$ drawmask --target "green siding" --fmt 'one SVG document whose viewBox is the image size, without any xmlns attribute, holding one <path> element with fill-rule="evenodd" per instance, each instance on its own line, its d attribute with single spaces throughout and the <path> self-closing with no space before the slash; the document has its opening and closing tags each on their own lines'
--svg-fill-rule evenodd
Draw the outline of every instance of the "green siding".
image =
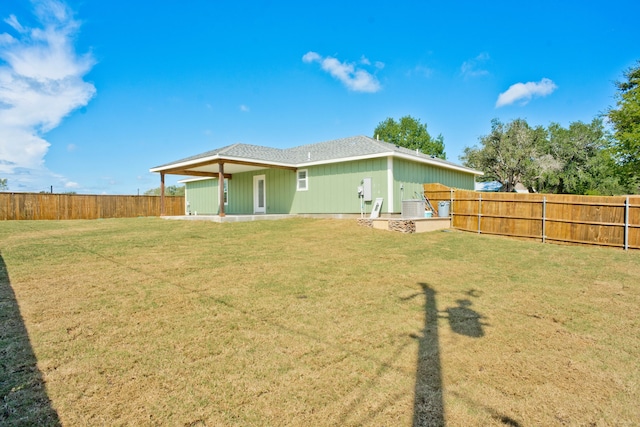
<svg viewBox="0 0 640 427">
<path fill-rule="evenodd" d="M 252 177 L 252 173 L 241 173 L 239 174 L 234 174 L 229 181 L 228 188 L 228 205 L 226 211 L 229 214 L 253 214 L 252 196 L 253 188 Z"/>
<path fill-rule="evenodd" d="M 186 200 L 189 204 L 188 210 L 193 214 L 197 213 L 199 215 L 214 215 L 218 213 L 218 192 L 217 179 L 208 179 L 189 182 L 186 183 Z"/>
<path fill-rule="evenodd" d="M 253 214 L 253 177 L 257 175 L 264 175 L 266 183 L 267 213 L 289 213 L 295 192 L 296 176 L 294 171 L 278 169 L 265 169 L 256 171 L 235 174 L 228 181 L 228 203 L 224 210 L 228 214 Z M 186 199 L 190 204 L 191 212 L 201 214 L 218 214 L 218 179 L 194 181 L 186 183 L 187 194 Z"/>
<path fill-rule="evenodd" d="M 290 213 L 296 188 L 296 171 L 277 169 L 272 169 L 270 170 L 265 170 L 266 182 L 267 213 Z"/>
<path fill-rule="evenodd" d="M 279 169 L 265 169 L 250 172 L 235 174 L 229 181 L 228 195 L 229 203 L 226 212 L 230 214 L 253 214 L 253 176 L 265 175 L 266 207 L 266 213 L 270 214 L 283 213 L 289 213 L 295 189 L 295 182 L 296 176 L 294 171 Z"/>
<path fill-rule="evenodd" d="M 423 164 L 400 159 L 394 159 L 393 176 L 394 174 L 394 192 L 397 196 L 394 199 L 394 212 L 401 212 L 401 207 L 402 199 L 412 199 L 416 198 L 415 193 L 423 193 L 423 184 L 428 183 L 439 183 L 451 187 L 470 190 L 474 189 L 475 178 L 473 174 Z M 404 194 L 401 194 L 400 186 L 404 184 Z"/>
<path fill-rule="evenodd" d="M 291 213 L 360 213 L 360 199 L 357 194 L 357 189 L 363 178 L 372 178 L 372 198 L 384 197 L 383 210 L 387 199 L 387 158 L 382 158 L 347 162 L 306 167 L 308 174 L 308 191 L 295 191 L 295 178 L 293 184 L 294 195 Z M 366 213 L 371 211 L 371 202 L 366 202 Z"/>
<path fill-rule="evenodd" d="M 382 212 L 388 212 L 388 157 L 313 166 L 305 168 L 308 172 L 308 191 L 296 191 L 296 172 L 283 169 L 265 169 L 256 171 L 234 174 L 228 183 L 228 204 L 225 210 L 226 214 L 253 214 L 253 176 L 264 175 L 266 183 L 266 213 L 323 214 L 360 213 L 360 199 L 357 195 L 357 189 L 363 178 L 372 178 L 372 199 L 380 197 L 384 199 Z M 422 193 L 423 184 L 437 182 L 456 188 L 474 189 L 474 175 L 395 158 L 393 162 L 393 212 L 401 213 L 402 199 L 414 199 L 416 193 Z M 191 181 L 186 183 L 188 201 L 192 213 L 205 214 L 218 214 L 218 179 Z M 368 201 L 365 206 L 365 212 L 370 214 L 372 203 Z M 404 185 L 404 193 L 400 189 L 400 185 Z"/>
</svg>

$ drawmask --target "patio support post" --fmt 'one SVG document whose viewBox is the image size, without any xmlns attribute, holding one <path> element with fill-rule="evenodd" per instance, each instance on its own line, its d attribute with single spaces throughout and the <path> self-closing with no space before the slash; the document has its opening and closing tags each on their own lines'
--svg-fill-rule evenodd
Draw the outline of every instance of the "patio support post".
<svg viewBox="0 0 640 427">
<path fill-rule="evenodd" d="M 219 216 L 221 217 L 225 217 L 224 204 L 224 163 L 220 162 L 222 163 L 219 163 L 218 182 L 219 188 Z"/>
<path fill-rule="evenodd" d="M 161 179 L 160 192 L 160 216 L 164 216 L 165 214 L 165 175 L 162 171 L 160 174 Z"/>
</svg>

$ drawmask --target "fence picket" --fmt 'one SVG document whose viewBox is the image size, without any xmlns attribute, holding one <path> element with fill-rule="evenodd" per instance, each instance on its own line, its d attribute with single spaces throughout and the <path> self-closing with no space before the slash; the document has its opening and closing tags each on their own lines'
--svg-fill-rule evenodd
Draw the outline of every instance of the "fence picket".
<svg viewBox="0 0 640 427">
<path fill-rule="evenodd" d="M 160 196 L 90 195 L 60 194 L 38 193 L 0 193 L 0 220 L 53 220 L 113 218 L 147 216 L 160 216 Z M 177 215 L 185 215 L 184 196 L 166 196 L 165 201 L 165 214 L 170 216 Z"/>
<path fill-rule="evenodd" d="M 456 206 L 455 212 L 451 210 L 452 228 L 484 234 L 493 234 L 534 239 L 544 242 L 554 242 L 572 244 L 584 244 L 619 247 L 625 249 L 640 249 L 640 196 L 588 196 L 545 194 L 491 193 L 483 193 L 467 190 L 453 189 L 440 184 L 424 184 L 425 195 L 435 203 L 446 199 Z M 475 217 L 477 224 L 472 224 Z"/>
</svg>

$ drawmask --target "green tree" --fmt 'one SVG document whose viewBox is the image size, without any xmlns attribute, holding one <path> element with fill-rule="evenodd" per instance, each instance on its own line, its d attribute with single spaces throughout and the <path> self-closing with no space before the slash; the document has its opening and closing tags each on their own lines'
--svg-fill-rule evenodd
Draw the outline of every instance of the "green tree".
<svg viewBox="0 0 640 427">
<path fill-rule="evenodd" d="M 443 137 L 440 135 L 436 138 L 432 138 L 427 129 L 427 125 L 408 115 L 401 118 L 397 122 L 392 118 L 388 118 L 382 122 L 375 128 L 373 137 L 407 148 L 414 150 L 418 149 L 422 153 L 446 159 L 446 156 Z"/>
<path fill-rule="evenodd" d="M 632 192 L 640 192 L 640 61 L 634 66 L 623 73 L 626 80 L 616 82 L 617 92 L 616 108 L 610 108 L 607 115 L 615 130 L 614 134 L 615 142 L 613 146 L 613 152 L 618 163 L 622 181 Z"/>
<path fill-rule="evenodd" d="M 580 194 L 607 195 L 620 194 L 624 192 L 615 173 L 615 162 L 609 150 L 611 143 L 611 136 L 605 129 L 601 119 L 597 118 L 588 124 L 579 121 L 571 123 L 567 129 L 556 123 L 551 123 L 548 128 L 548 139 L 543 140 L 536 158 L 539 174 L 536 178 L 536 189 L 541 192 L 564 194 Z"/>
<path fill-rule="evenodd" d="M 514 191 L 516 184 L 520 183 L 531 189 L 539 173 L 538 164 L 535 160 L 538 150 L 546 137 L 546 131 L 541 127 L 531 128 L 524 119 L 516 119 L 506 125 L 495 118 L 492 122 L 491 134 L 479 138 L 481 146 L 466 147 L 461 159 L 466 166 L 483 171 L 486 175 L 482 178 L 487 181 L 494 180 L 500 182 L 503 187 L 503 191 L 509 192 Z"/>
<path fill-rule="evenodd" d="M 165 187 L 165 195 L 170 196 L 185 196 L 185 186 L 172 185 Z M 150 189 L 144 192 L 144 195 L 148 195 L 157 196 L 161 195 L 161 191 L 160 186 L 156 188 Z"/>
<path fill-rule="evenodd" d="M 7 191 L 8 189 L 8 180 L 5 178 L 0 178 L 0 191 Z"/>
</svg>

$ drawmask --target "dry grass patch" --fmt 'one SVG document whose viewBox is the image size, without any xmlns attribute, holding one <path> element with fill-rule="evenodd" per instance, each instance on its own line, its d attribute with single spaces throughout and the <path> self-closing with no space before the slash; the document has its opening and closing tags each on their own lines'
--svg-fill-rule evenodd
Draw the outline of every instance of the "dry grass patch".
<svg viewBox="0 0 640 427">
<path fill-rule="evenodd" d="M 6 222 L 0 231 L 2 326 L 0 353 L 4 356 L 19 350 L 31 358 L 4 358 L 0 370 L 0 423 L 9 424 L 224 425 L 506 425 L 587 425 L 634 424 L 640 417 L 639 355 L 640 254 L 601 248 L 564 247 L 452 232 L 406 235 L 358 227 L 353 221 L 293 220 L 240 223 L 175 222 L 158 219 L 123 219 L 96 221 L 40 222 Z"/>
</svg>

